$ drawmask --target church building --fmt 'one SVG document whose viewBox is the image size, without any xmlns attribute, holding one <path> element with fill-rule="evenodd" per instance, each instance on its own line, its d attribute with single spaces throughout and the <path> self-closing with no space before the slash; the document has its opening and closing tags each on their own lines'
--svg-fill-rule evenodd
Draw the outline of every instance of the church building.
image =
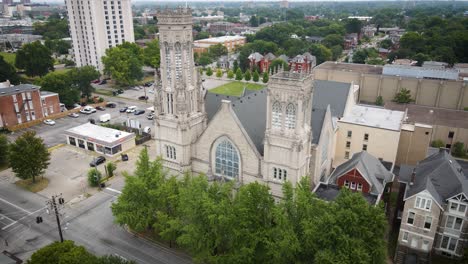
<svg viewBox="0 0 468 264">
<path fill-rule="evenodd" d="M 300 71 L 284 71 L 280 69 L 272 75 L 266 88 L 256 91 L 245 90 L 241 97 L 220 95 L 208 92 L 203 86 L 198 70 L 194 65 L 192 45 L 192 14 L 189 8 L 160 10 L 157 14 L 160 38 L 161 58 L 160 78 L 156 76 L 155 113 L 155 135 L 157 154 L 162 157 L 164 166 L 174 173 L 182 174 L 187 171 L 196 174 L 204 174 L 212 180 L 228 180 L 243 184 L 258 181 L 268 185 L 273 195 L 280 197 L 283 182 L 290 181 L 294 187 L 305 176 L 310 176 L 312 186 L 316 185 L 330 175 L 334 161 L 338 130 L 338 120 L 346 116 L 356 104 L 357 87 L 351 83 L 342 83 L 330 81 L 315 81 L 311 69 Z"/>
</svg>

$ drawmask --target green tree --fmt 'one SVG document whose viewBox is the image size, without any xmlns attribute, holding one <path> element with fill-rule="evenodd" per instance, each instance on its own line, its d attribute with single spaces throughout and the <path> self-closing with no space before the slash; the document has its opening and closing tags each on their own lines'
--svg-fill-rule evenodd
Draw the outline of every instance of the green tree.
<svg viewBox="0 0 468 264">
<path fill-rule="evenodd" d="M 264 83 L 268 83 L 269 79 L 269 77 L 268 72 L 264 72 L 263 75 L 262 82 Z"/>
<path fill-rule="evenodd" d="M 244 74 L 244 78 L 246 81 L 250 81 L 251 79 L 251 73 L 249 69 L 247 69 Z"/>
<path fill-rule="evenodd" d="M 147 44 L 146 48 L 143 49 L 143 53 L 144 63 L 147 67 L 148 66 L 155 68 L 159 68 L 160 64 L 160 51 L 159 40 L 155 39 L 153 40 Z"/>
<path fill-rule="evenodd" d="M 213 75 L 213 71 L 212 71 L 211 67 L 207 67 L 206 71 L 206 75 L 208 76 L 212 76 Z"/>
<path fill-rule="evenodd" d="M 387 38 L 383 40 L 379 43 L 379 45 L 380 47 L 386 49 L 390 49 L 393 45 L 393 43 L 391 39 Z"/>
<path fill-rule="evenodd" d="M 439 140 L 435 140 L 431 142 L 431 147 L 438 148 L 445 148 L 445 144 L 442 140 L 438 139 Z"/>
<path fill-rule="evenodd" d="M 69 49 L 71 48 L 71 44 L 69 42 L 62 40 L 51 40 L 47 39 L 44 44 L 48 49 L 54 53 L 61 55 L 64 54 L 68 54 Z"/>
<path fill-rule="evenodd" d="M 9 144 L 8 139 L 5 134 L 0 134 L 0 166 L 8 164 L 8 152 Z"/>
<path fill-rule="evenodd" d="M 431 58 L 427 55 L 422 53 L 418 53 L 413 56 L 412 55 L 412 59 L 417 61 L 417 66 L 423 66 L 421 65 L 425 62 L 423 61 L 429 61 L 430 59 Z"/>
<path fill-rule="evenodd" d="M 104 255 L 106 256 L 99 257 L 97 260 L 96 264 L 136 264 L 136 262 L 134 261 L 125 260 L 118 256 L 110 255 Z"/>
<path fill-rule="evenodd" d="M 102 61 L 104 65 L 104 73 L 112 76 L 112 78 L 118 83 L 122 85 L 130 85 L 134 84 L 137 80 L 141 80 L 143 77 L 143 70 L 142 72 L 143 60 L 141 54 L 141 48 L 137 44 L 126 42 L 122 44 L 115 47 L 110 48 L 105 51 L 106 55 L 102 57 Z"/>
<path fill-rule="evenodd" d="M 91 187 L 95 187 L 99 186 L 100 182 L 102 178 L 102 174 L 101 173 L 97 168 L 92 168 L 94 169 L 90 169 L 87 174 L 88 183 Z"/>
<path fill-rule="evenodd" d="M 346 32 L 349 33 L 359 33 L 361 32 L 362 24 L 363 24 L 362 21 L 361 21 L 357 19 L 347 19 L 346 21 L 345 19 L 345 24 Z"/>
<path fill-rule="evenodd" d="M 106 176 L 110 177 L 114 176 L 114 172 L 117 168 L 116 164 L 112 162 L 108 162 L 106 165 L 108 175 Z"/>
<path fill-rule="evenodd" d="M 395 96 L 393 101 L 402 104 L 406 104 L 411 102 L 414 100 L 411 98 L 411 94 L 410 90 L 406 89 L 407 88 L 402 88 Z"/>
<path fill-rule="evenodd" d="M 233 72 L 237 72 L 238 67 L 239 69 L 239 64 L 237 60 L 236 59 L 233 63 Z"/>
<path fill-rule="evenodd" d="M 199 64 L 203 66 L 205 66 L 213 62 L 212 61 L 212 60 L 208 53 L 202 53 L 199 58 L 198 60 L 198 64 Z"/>
<path fill-rule="evenodd" d="M 18 178 L 25 179 L 31 179 L 35 182 L 36 177 L 42 175 L 49 165 L 50 155 L 41 137 L 36 137 L 36 133 L 33 131 L 27 131 L 20 136 L 10 145 L 8 159 L 12 170 Z"/>
<path fill-rule="evenodd" d="M 33 34 L 38 35 L 42 35 L 46 39 L 60 39 L 64 38 L 69 37 L 69 30 L 68 23 L 67 19 L 61 19 L 60 16 L 56 17 L 50 16 L 46 22 L 35 22 L 33 25 Z"/>
<path fill-rule="evenodd" d="M 332 56 L 332 60 L 338 60 L 341 56 L 343 52 L 343 49 L 341 45 L 336 45 L 332 47 L 331 48 Z"/>
<path fill-rule="evenodd" d="M 284 70 L 285 71 L 289 71 L 289 67 L 288 63 L 281 59 L 274 59 L 270 64 L 269 70 L 271 73 L 272 69 L 274 71 L 276 71 L 278 67 L 282 66 Z"/>
<path fill-rule="evenodd" d="M 365 64 L 366 61 L 368 56 L 365 50 L 363 49 L 359 49 L 354 52 L 352 58 L 353 63 L 364 64 Z"/>
<path fill-rule="evenodd" d="M 236 74 L 235 79 L 239 81 L 243 79 L 243 75 L 241 70 L 239 67 L 236 72 Z"/>
<path fill-rule="evenodd" d="M 216 72 L 216 77 L 221 78 L 223 76 L 223 72 L 219 67 Z"/>
<path fill-rule="evenodd" d="M 337 45 L 343 47 L 344 41 L 343 36 L 338 34 L 330 34 L 332 35 L 328 35 L 323 39 L 322 44 L 323 44 L 329 48 L 330 48 Z"/>
<path fill-rule="evenodd" d="M 254 82 L 258 82 L 259 80 L 259 74 L 257 70 L 255 70 L 253 74 L 253 78 L 252 78 Z"/>
<path fill-rule="evenodd" d="M 91 84 L 91 80 L 92 81 L 99 78 L 100 77 L 100 73 L 92 66 L 87 65 L 82 67 L 72 69 L 69 73 L 71 79 L 73 84 L 81 93 L 81 97 L 89 99 L 89 98 L 94 90 L 94 88 Z"/>
<path fill-rule="evenodd" d="M 229 70 L 227 74 L 227 76 L 229 79 L 233 79 L 234 78 L 234 74 L 233 70 Z"/>
<path fill-rule="evenodd" d="M 24 69 L 27 76 L 43 76 L 54 69 L 54 61 L 51 55 L 51 51 L 43 45 L 38 41 L 29 43 L 22 46 L 22 48 L 17 51 L 15 61 L 15 66 L 20 69 Z"/>
<path fill-rule="evenodd" d="M 250 26 L 254 27 L 258 27 L 259 23 L 258 19 L 254 14 L 252 17 L 251 15 L 249 22 Z"/>
<path fill-rule="evenodd" d="M 383 106 L 384 104 L 384 102 L 382 96 L 377 96 L 375 104 L 379 106 Z"/>
<path fill-rule="evenodd" d="M 401 37 L 400 42 L 400 47 L 403 49 L 407 49 L 415 53 L 423 52 L 424 50 L 424 39 L 419 33 L 413 32 L 407 32 Z"/>
<path fill-rule="evenodd" d="M 466 156 L 466 150 L 463 142 L 455 142 L 452 147 L 452 154 L 456 157 L 462 157 L 462 158 Z"/>
<path fill-rule="evenodd" d="M 14 66 L 5 61 L 3 56 L 0 55 L 0 82 L 4 82 L 4 81 L 8 80 L 13 84 L 19 84 L 19 82 L 20 80 L 18 75 Z"/>
<path fill-rule="evenodd" d="M 322 63 L 326 61 L 328 61 L 332 59 L 332 51 L 323 45 L 319 44 L 312 44 L 310 47 L 311 54 L 315 55 L 317 60 L 317 65 Z"/>
<path fill-rule="evenodd" d="M 228 54 L 228 50 L 227 49 L 223 44 L 219 43 L 218 44 L 210 46 L 208 49 L 208 53 L 209 55 L 212 59 L 216 59 L 222 56 L 222 55 L 226 55 Z"/>
<path fill-rule="evenodd" d="M 82 263 L 85 264 L 96 264 L 97 258 L 88 252 L 86 250 L 83 246 L 76 246 L 73 241 L 65 240 L 63 243 L 59 242 L 54 242 L 42 248 L 35 252 L 27 262 L 27 264 L 76 264 Z"/>
<path fill-rule="evenodd" d="M 69 72 L 50 72 L 40 79 L 39 83 L 41 87 L 41 90 L 47 91 L 54 92 L 58 93 L 59 95 L 60 102 L 64 103 L 67 106 L 71 106 L 75 103 L 79 101 L 80 92 L 76 85 L 73 85 L 73 82 Z"/>
</svg>

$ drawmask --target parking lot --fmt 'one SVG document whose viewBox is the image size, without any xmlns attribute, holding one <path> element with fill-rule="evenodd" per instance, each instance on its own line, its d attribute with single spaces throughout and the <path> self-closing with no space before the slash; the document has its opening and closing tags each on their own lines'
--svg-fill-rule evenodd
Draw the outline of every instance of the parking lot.
<svg viewBox="0 0 468 264">
<path fill-rule="evenodd" d="M 62 143 L 66 143 L 66 139 L 64 133 L 67 129 L 89 122 L 90 118 L 96 120 L 96 124 L 99 124 L 99 118 L 101 115 L 109 113 L 111 116 L 109 123 L 117 123 L 121 124 L 129 120 L 137 120 L 140 122 L 141 128 L 148 127 L 146 126 L 153 127 L 153 121 L 146 118 L 149 113 L 146 109 L 153 105 L 150 103 L 146 103 L 143 101 L 131 101 L 120 98 L 111 97 L 109 98 L 105 98 L 117 104 L 117 108 L 107 108 L 103 111 L 98 110 L 94 113 L 90 114 L 85 114 L 79 113 L 79 117 L 75 118 L 70 117 L 66 117 L 58 119 L 55 119 L 55 125 L 40 124 L 33 127 L 18 131 L 9 135 L 10 142 L 14 140 L 25 131 L 35 131 L 44 141 L 48 148 Z M 138 109 L 145 110 L 144 114 L 136 116 L 131 113 L 120 113 L 119 109 L 126 106 L 136 106 Z"/>
</svg>

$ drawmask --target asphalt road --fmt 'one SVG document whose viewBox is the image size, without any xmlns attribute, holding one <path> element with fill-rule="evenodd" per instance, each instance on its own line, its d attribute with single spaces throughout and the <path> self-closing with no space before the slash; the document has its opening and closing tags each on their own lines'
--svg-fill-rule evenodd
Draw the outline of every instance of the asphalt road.
<svg viewBox="0 0 468 264">
<path fill-rule="evenodd" d="M 139 121 L 142 128 L 148 126 L 152 128 L 153 126 L 153 120 L 148 120 L 146 116 L 150 113 L 146 109 L 153 105 L 150 103 L 145 103 L 144 101 L 132 100 L 116 97 L 107 97 L 108 101 L 115 102 L 118 106 L 115 108 L 107 108 L 103 111 L 98 110 L 94 113 L 88 115 L 79 113 L 79 118 L 65 117 L 55 120 L 56 124 L 52 126 L 48 125 L 42 123 L 33 127 L 23 130 L 21 130 L 9 135 L 10 142 L 14 140 L 25 131 L 29 130 L 32 131 L 36 131 L 37 135 L 43 138 L 45 144 L 50 147 L 63 143 L 66 143 L 66 139 L 64 132 L 68 129 L 88 122 L 90 118 L 95 119 L 98 124 L 99 122 L 99 117 L 104 114 L 109 113 L 111 114 L 111 118 L 110 123 L 122 123 L 129 119 L 134 119 Z M 144 114 L 136 116 L 131 113 L 120 113 L 119 109 L 125 106 L 135 106 L 139 109 L 147 111 Z"/>
<path fill-rule="evenodd" d="M 91 252 L 97 255 L 117 255 L 129 260 L 134 260 L 138 263 L 149 264 L 174 264 L 192 263 L 190 257 L 180 252 L 162 245 L 151 243 L 128 232 L 122 227 L 113 223 L 114 219 L 111 212 L 110 206 L 117 196 L 123 184 L 123 178 L 118 178 L 111 188 L 106 189 L 79 203 L 62 209 L 62 227 L 64 239 L 74 240 L 76 244 L 85 246 Z M 0 187 L 0 203 L 1 213 L 0 218 L 5 216 L 11 220 L 2 221 L 0 227 L 0 251 L 7 250 L 25 261 L 36 250 L 50 243 L 59 239 L 56 223 L 53 214 L 46 214 L 46 198 L 20 189 L 13 185 L 2 183 Z M 35 218 L 39 215 L 43 217 L 43 222 L 39 224 L 35 223 Z"/>
</svg>

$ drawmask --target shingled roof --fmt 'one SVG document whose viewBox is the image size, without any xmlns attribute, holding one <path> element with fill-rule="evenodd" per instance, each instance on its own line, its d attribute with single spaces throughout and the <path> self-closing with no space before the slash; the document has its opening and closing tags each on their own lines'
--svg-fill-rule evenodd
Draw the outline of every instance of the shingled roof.
<svg viewBox="0 0 468 264">
<path fill-rule="evenodd" d="M 400 170 L 399 181 L 406 183 L 407 187 L 405 193 L 405 200 L 423 191 L 428 191 L 438 203 L 440 206 L 448 199 L 459 194 L 463 194 L 468 198 L 468 179 L 459 163 L 450 155 L 446 149 L 440 149 L 438 152 L 428 157 L 415 166 L 409 166 L 403 165 Z"/>
<path fill-rule="evenodd" d="M 394 175 L 389 171 L 386 168 L 378 159 L 370 154 L 366 151 L 361 151 L 361 152 L 354 154 L 351 159 L 340 165 L 335 169 L 329 178 L 328 183 L 335 184 L 338 178 L 345 174 L 349 171 L 353 169 L 357 169 L 364 178 L 370 183 L 371 187 L 370 193 L 378 196 L 383 193 L 386 183 L 393 181 Z"/>
</svg>

